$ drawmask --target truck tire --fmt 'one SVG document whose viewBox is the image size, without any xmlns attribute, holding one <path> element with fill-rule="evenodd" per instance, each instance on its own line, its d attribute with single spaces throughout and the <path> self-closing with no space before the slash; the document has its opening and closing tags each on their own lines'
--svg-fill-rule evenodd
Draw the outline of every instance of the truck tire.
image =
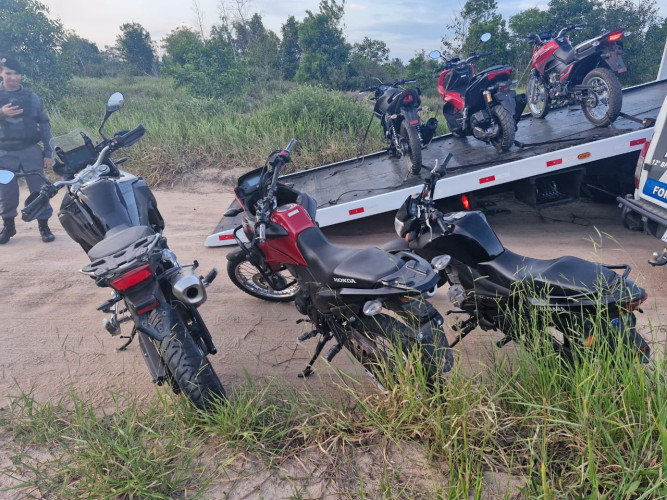
<svg viewBox="0 0 667 500">
<path fill-rule="evenodd" d="M 616 75 L 608 68 L 599 67 L 592 70 L 585 76 L 582 85 L 591 86 L 596 96 L 596 105 L 592 107 L 582 102 L 582 109 L 586 117 L 591 123 L 597 127 L 604 127 L 609 125 L 615 121 L 621 112 L 622 102 L 622 91 L 620 83 Z"/>
<path fill-rule="evenodd" d="M 548 90 L 545 86 L 543 81 L 538 77 L 531 75 L 526 88 L 526 94 L 530 112 L 533 117 L 541 119 L 545 118 L 549 112 L 550 106 L 550 100 Z"/>
<path fill-rule="evenodd" d="M 491 111 L 494 122 L 499 126 L 500 130 L 499 135 L 491 140 L 491 142 L 498 152 L 508 151 L 514 142 L 516 126 L 513 116 L 502 105 L 495 105 Z"/>
<path fill-rule="evenodd" d="M 207 409 L 226 399 L 226 394 L 223 386 L 207 358 L 187 331 L 185 326 L 180 319 L 175 319 L 167 335 L 160 341 L 154 341 L 163 362 L 167 368 L 172 385 L 176 387 L 199 409 Z M 153 326 L 166 319 L 158 311 L 154 310 L 149 314 L 149 321 Z M 172 315 L 177 318 L 177 312 Z"/>
<path fill-rule="evenodd" d="M 422 158 L 421 146 L 416 127 L 408 125 L 407 126 L 405 120 L 401 123 L 400 132 L 401 140 L 406 142 L 408 147 L 408 151 L 405 155 L 406 161 L 411 173 L 415 175 L 419 175 L 421 170 Z"/>
</svg>

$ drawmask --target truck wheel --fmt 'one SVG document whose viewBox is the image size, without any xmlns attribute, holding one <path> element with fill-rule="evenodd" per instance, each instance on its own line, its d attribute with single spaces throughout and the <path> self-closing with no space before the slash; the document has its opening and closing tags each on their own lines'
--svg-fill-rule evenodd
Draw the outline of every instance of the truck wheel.
<svg viewBox="0 0 667 500">
<path fill-rule="evenodd" d="M 244 254 L 242 254 L 227 262 L 227 272 L 230 279 L 238 288 L 251 296 L 272 302 L 288 302 L 294 300 L 300 289 L 299 283 L 297 282 L 282 290 L 275 290 L 268 284 L 266 280 L 253 264 L 249 262 Z M 286 283 L 294 281 L 296 279 L 286 270 L 277 274 L 278 278 Z"/>
<path fill-rule="evenodd" d="M 401 141 L 406 143 L 409 151 L 404 155 L 408 166 L 412 174 L 419 175 L 421 170 L 422 160 L 421 144 L 415 127 L 407 125 L 404 120 L 401 124 L 400 131 Z"/>
<path fill-rule="evenodd" d="M 513 116 L 503 107 L 500 104 L 492 108 L 491 112 L 494 120 L 500 128 L 499 134 L 494 138 L 490 140 L 498 152 L 508 151 L 514 142 L 516 128 Z"/>
<path fill-rule="evenodd" d="M 591 123 L 597 127 L 604 127 L 609 125 L 615 121 L 621 112 L 622 100 L 622 91 L 620 83 L 617 77 L 612 71 L 607 68 L 598 67 L 589 72 L 584 78 L 582 84 L 591 87 L 596 98 L 594 107 L 589 106 L 586 102 L 582 103 L 582 109 L 586 117 Z"/>
<path fill-rule="evenodd" d="M 526 93 L 530 112 L 533 117 L 542 119 L 546 117 L 549 111 L 550 105 L 550 100 L 548 90 L 545 86 L 542 80 L 532 74 L 526 86 Z"/>
<path fill-rule="evenodd" d="M 190 335 L 180 319 L 176 319 L 171 326 L 170 331 L 160 342 L 154 341 L 174 385 L 199 409 L 208 409 L 226 398 L 226 394 L 223 386 L 207 358 Z M 151 311 L 148 321 L 153 325 L 165 319 L 158 311 Z M 173 316 L 177 316 L 175 310 Z"/>
</svg>

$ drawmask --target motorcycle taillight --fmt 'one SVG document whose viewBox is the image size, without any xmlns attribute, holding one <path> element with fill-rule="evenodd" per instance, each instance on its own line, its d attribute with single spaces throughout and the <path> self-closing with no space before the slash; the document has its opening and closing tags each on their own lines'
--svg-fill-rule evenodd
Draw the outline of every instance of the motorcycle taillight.
<svg viewBox="0 0 667 500">
<path fill-rule="evenodd" d="M 642 303 L 646 301 L 648 298 L 648 294 L 646 291 L 643 296 L 640 298 L 632 301 L 622 306 L 622 309 L 627 312 L 631 312 L 638 309 Z"/>
<path fill-rule="evenodd" d="M 615 42 L 619 40 L 623 35 L 623 31 L 621 30 L 619 30 L 612 33 L 608 36 L 608 41 L 611 42 Z"/>
<path fill-rule="evenodd" d="M 403 100 L 403 104 L 408 104 L 413 102 L 413 96 L 409 94 L 405 96 L 404 96 Z"/>
<path fill-rule="evenodd" d="M 110 282 L 110 286 L 119 292 L 123 292 L 140 284 L 152 278 L 153 274 L 153 269 L 150 263 L 133 269 L 117 277 Z"/>
</svg>

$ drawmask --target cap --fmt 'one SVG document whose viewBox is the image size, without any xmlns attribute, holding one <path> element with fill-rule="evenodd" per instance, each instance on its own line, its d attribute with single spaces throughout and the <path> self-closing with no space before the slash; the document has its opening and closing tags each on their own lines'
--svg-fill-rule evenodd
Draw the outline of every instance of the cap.
<svg viewBox="0 0 667 500">
<path fill-rule="evenodd" d="M 20 64 L 14 57 L 2 55 L 0 57 L 0 61 L 1 65 L 5 67 L 18 73 L 22 73 L 22 69 Z"/>
</svg>

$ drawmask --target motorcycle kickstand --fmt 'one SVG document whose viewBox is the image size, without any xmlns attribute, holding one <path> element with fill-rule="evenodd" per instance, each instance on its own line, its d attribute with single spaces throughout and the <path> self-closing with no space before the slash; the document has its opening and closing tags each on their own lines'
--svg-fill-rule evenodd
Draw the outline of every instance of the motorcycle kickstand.
<svg viewBox="0 0 667 500">
<path fill-rule="evenodd" d="M 312 357 L 303 371 L 298 374 L 298 378 L 306 378 L 314 373 L 312 366 L 321 353 L 325 345 L 334 336 L 329 332 L 325 333 L 322 333 L 322 338 L 318 342 L 314 353 Z"/>
<path fill-rule="evenodd" d="M 117 352 L 121 352 L 126 350 L 127 348 L 132 342 L 136 334 L 137 329 L 135 324 L 132 330 L 131 334 L 128 336 L 122 336 L 121 334 L 120 338 L 123 338 L 128 339 L 124 344 L 117 348 L 116 349 Z"/>
</svg>

